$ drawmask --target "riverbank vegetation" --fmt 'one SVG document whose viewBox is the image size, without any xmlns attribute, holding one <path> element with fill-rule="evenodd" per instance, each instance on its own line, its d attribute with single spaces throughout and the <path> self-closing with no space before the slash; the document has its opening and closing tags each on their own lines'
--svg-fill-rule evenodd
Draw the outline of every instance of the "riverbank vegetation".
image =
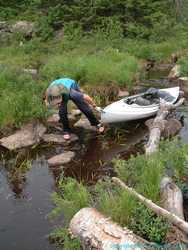
<svg viewBox="0 0 188 250">
<path fill-rule="evenodd" d="M 77 211 L 84 207 L 94 207 L 107 216 L 112 218 L 115 222 L 119 223 L 122 227 L 125 226 L 132 230 L 136 234 L 146 239 L 151 242 L 155 242 L 161 245 L 165 243 L 165 238 L 170 226 L 169 224 L 160 217 L 156 216 L 153 212 L 146 208 L 129 194 L 113 184 L 110 179 L 101 180 L 94 186 L 86 186 L 73 179 L 67 179 L 62 176 L 59 182 L 59 192 L 53 194 L 53 199 L 56 205 L 56 207 L 49 216 L 53 218 L 63 213 L 65 217 L 63 226 L 66 228 L 68 225 L 70 220 Z M 139 155 L 135 157 L 131 157 L 128 161 L 118 159 L 114 160 L 114 164 L 117 176 L 123 180 L 127 184 L 149 199 L 161 206 L 160 193 L 160 183 L 162 178 L 167 174 L 171 176 L 178 186 L 182 188 L 183 192 L 187 192 L 187 187 L 184 180 L 187 170 L 187 165 L 188 161 L 187 154 L 188 147 L 175 140 L 170 142 L 162 143 L 159 152 L 156 153 L 149 158 L 144 155 Z M 66 233 L 65 229 L 58 228 L 51 236 L 55 240 L 59 241 L 59 239 L 63 246 L 63 238 Z M 74 249 L 79 249 L 77 245 Z M 68 240 L 65 244 L 69 244 Z"/>
<path fill-rule="evenodd" d="M 171 54 L 187 50 L 188 38 L 188 11 L 187 1 L 160 0 L 156 1 L 140 0 L 119 0 L 91 1 L 83 0 L 79 1 L 53 0 L 14 0 L 6 1 L 0 0 L 0 24 L 6 22 L 12 24 L 17 21 L 24 20 L 34 23 L 34 35 L 29 37 L 19 33 L 11 34 L 6 38 L 6 28 L 4 33 L 0 31 L 0 131 L 8 127 L 19 127 L 28 120 L 45 118 L 48 114 L 42 102 L 43 93 L 50 82 L 56 78 L 66 76 L 74 79 L 94 97 L 99 105 L 104 105 L 110 99 L 104 90 L 110 87 L 122 88 L 131 91 L 144 77 L 146 70 L 146 62 L 159 63 L 163 62 L 172 63 Z M 78 240 L 71 240 L 67 230 L 70 219 L 79 209 L 89 206 L 93 206 L 122 226 L 126 226 L 137 234 L 149 241 L 163 244 L 170 225 L 141 204 L 128 194 L 113 184 L 110 179 L 99 180 L 95 186 L 87 186 L 72 179 L 61 177 L 58 186 L 58 191 L 52 195 L 56 206 L 50 215 L 50 219 L 62 213 L 65 215 L 63 228 L 58 228 L 50 237 L 62 245 L 64 250 L 75 249 L 81 249 Z M 159 189 L 161 178 L 166 174 L 170 175 L 182 190 L 187 192 L 188 188 L 184 180 L 187 175 L 187 167 L 188 163 L 187 152 L 188 148 L 176 141 L 162 144 L 159 151 L 149 158 L 143 155 L 139 155 L 126 161 L 119 159 L 114 160 L 114 166 L 118 177 L 149 199 L 160 205 Z M 184 56 L 178 61 L 181 65 L 181 74 L 186 76 L 188 72 L 188 57 Z"/>
<path fill-rule="evenodd" d="M 144 74 L 144 60 L 161 61 L 169 61 L 172 53 L 183 50 L 187 47 L 187 29 L 186 2 L 179 5 L 170 1 L 151 1 L 139 0 L 136 4 L 132 1 L 93 1 L 89 4 L 85 0 L 68 3 L 64 1 L 28 1 L 24 0 L 18 1 L 11 0 L 7 2 L 1 1 L 0 14 L 0 20 L 13 23 L 17 20 L 25 20 L 35 22 L 35 35 L 29 38 L 17 33 L 6 39 L 1 35 L 0 62 L 1 71 L 0 76 L 1 84 L 0 127 L 13 126 L 19 126 L 27 120 L 35 118 L 41 118 L 45 116 L 45 111 L 42 105 L 41 98 L 42 94 L 49 82 L 59 77 L 66 76 L 76 79 L 82 86 L 103 86 L 116 85 L 131 90 Z M 25 69 L 36 69 L 37 73 L 33 78 Z M 101 98 L 95 98 L 100 102 Z M 11 105 L 12 110 L 8 110 Z"/>
</svg>

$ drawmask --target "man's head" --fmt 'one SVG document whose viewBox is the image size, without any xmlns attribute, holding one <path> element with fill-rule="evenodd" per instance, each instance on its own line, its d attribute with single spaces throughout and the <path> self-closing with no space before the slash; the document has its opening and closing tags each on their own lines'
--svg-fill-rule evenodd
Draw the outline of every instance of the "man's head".
<svg viewBox="0 0 188 250">
<path fill-rule="evenodd" d="M 53 85 L 55 86 L 51 86 L 47 88 L 46 92 L 46 96 L 47 102 L 48 102 L 50 106 L 57 107 L 61 104 L 62 100 L 62 96 L 63 88 L 65 88 L 61 85 Z"/>
</svg>

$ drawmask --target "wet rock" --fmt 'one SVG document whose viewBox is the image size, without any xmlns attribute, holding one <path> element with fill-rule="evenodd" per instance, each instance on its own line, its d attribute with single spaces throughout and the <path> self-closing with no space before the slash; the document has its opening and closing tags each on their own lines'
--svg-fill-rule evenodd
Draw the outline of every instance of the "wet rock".
<svg viewBox="0 0 188 250">
<path fill-rule="evenodd" d="M 165 138 L 173 137 L 173 136 L 177 135 L 180 130 L 181 130 L 182 126 L 181 122 L 174 118 L 172 118 L 168 120 L 165 126 L 165 128 L 163 132 L 162 131 L 162 136 Z"/>
<path fill-rule="evenodd" d="M 71 111 L 71 115 L 76 116 L 74 117 L 81 116 L 82 112 L 80 110 L 76 109 L 75 109 Z"/>
<path fill-rule="evenodd" d="M 180 75 L 180 65 L 175 65 L 171 70 L 168 76 L 168 79 L 171 80 L 177 79 Z"/>
<path fill-rule="evenodd" d="M 71 151 L 66 151 L 68 152 L 65 152 L 61 154 L 55 156 L 49 159 L 48 158 L 48 162 L 49 166 L 61 166 L 61 165 L 69 163 L 75 156 L 75 153 Z"/>
<path fill-rule="evenodd" d="M 87 118 L 84 117 L 80 119 L 74 126 L 76 128 L 81 128 L 85 130 L 92 131 L 96 131 L 96 128 L 93 126 L 91 126 Z"/>
<path fill-rule="evenodd" d="M 166 121 L 164 130 L 162 132 L 162 136 L 165 138 L 173 137 L 173 136 L 177 135 L 180 130 L 182 127 L 182 123 L 178 120 L 174 118 L 170 118 L 170 119 Z M 145 124 L 148 128 L 152 127 L 153 121 L 155 119 L 148 119 L 145 123 Z"/>
<path fill-rule="evenodd" d="M 10 150 L 16 150 L 22 148 L 31 146 L 37 144 L 41 141 L 42 136 L 43 136 L 47 129 L 46 128 L 43 124 L 38 121 L 34 121 L 25 125 L 19 130 L 14 134 L 7 137 L 1 139 L 0 141 L 0 145 Z"/>
<path fill-rule="evenodd" d="M 78 141 L 78 139 L 79 139 L 77 135 L 73 134 L 71 134 L 71 136 L 70 140 L 66 140 L 64 139 L 62 134 L 44 134 L 42 138 L 44 142 L 49 143 L 58 144 L 62 144 L 66 145 L 76 141 Z"/>
<path fill-rule="evenodd" d="M 121 98 L 129 96 L 129 92 L 125 90 L 119 90 L 118 97 Z"/>
</svg>

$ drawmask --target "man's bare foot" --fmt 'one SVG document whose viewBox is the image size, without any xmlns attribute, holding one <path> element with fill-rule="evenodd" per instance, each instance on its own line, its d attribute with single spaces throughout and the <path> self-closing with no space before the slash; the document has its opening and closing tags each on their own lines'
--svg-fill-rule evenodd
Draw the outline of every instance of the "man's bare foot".
<svg viewBox="0 0 188 250">
<path fill-rule="evenodd" d="M 65 133 L 64 132 L 63 137 L 65 140 L 70 140 L 71 136 L 69 133 Z"/>
</svg>

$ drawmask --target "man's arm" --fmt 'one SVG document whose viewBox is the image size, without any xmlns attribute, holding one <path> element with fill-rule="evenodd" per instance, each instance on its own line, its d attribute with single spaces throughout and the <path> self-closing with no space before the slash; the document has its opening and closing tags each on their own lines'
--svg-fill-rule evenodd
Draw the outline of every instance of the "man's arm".
<svg viewBox="0 0 188 250">
<path fill-rule="evenodd" d="M 85 101 L 94 108 L 96 108 L 96 104 L 92 98 L 88 95 L 84 94 L 83 96 Z"/>
</svg>

